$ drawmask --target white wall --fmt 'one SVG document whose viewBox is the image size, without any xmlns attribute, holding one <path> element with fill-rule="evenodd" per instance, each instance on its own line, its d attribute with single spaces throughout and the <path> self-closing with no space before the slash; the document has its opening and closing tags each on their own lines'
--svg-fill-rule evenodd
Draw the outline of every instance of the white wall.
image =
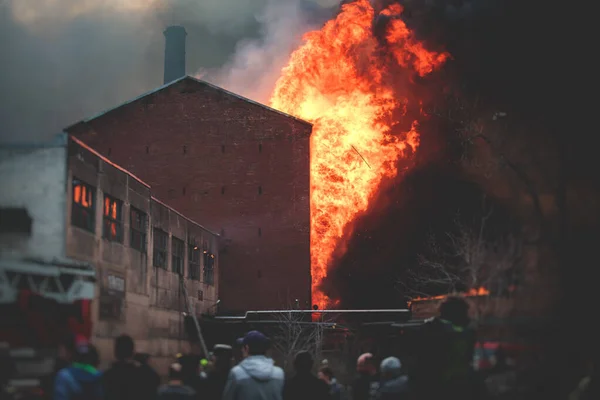
<svg viewBox="0 0 600 400">
<path fill-rule="evenodd" d="M 66 218 L 67 140 L 66 135 L 58 135 L 52 143 L 33 145 L 0 145 L 0 207 L 26 208 L 32 220 L 32 233 L 30 237 L 10 234 L 0 234 L 0 254 L 5 255 L 24 256 L 48 259 L 65 256 L 66 238 Z"/>
</svg>

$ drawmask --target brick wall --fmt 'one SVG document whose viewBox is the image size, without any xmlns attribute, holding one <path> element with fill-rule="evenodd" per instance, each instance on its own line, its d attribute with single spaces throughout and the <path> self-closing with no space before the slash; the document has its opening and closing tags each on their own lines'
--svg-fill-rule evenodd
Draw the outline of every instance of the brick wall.
<svg viewBox="0 0 600 400">
<path fill-rule="evenodd" d="M 310 277 L 309 136 L 312 128 L 309 124 L 191 78 L 186 78 L 158 91 L 85 122 L 70 127 L 68 131 L 149 183 L 157 196 L 184 214 L 222 235 L 220 305 L 221 311 L 237 311 L 278 307 L 292 299 L 298 299 L 302 305 L 310 306 Z"/>
</svg>

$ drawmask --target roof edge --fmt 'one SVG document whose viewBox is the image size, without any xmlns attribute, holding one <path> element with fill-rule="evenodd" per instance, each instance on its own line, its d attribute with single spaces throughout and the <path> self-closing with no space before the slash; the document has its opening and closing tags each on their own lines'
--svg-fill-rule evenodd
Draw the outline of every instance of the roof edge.
<svg viewBox="0 0 600 400">
<path fill-rule="evenodd" d="M 220 237 L 221 235 L 209 229 L 188 217 L 186 216 L 182 213 L 178 211 L 171 206 L 165 203 L 157 198 L 151 195 L 150 199 L 155 202 L 165 207 L 179 215 L 181 217 L 194 224 L 198 226 L 204 230 L 216 236 L 216 237 Z"/>
<path fill-rule="evenodd" d="M 78 125 L 88 123 L 110 112 L 137 101 L 145 97 L 161 91 L 184 80 L 191 80 L 240 99 L 263 108 L 269 111 L 274 112 L 283 116 L 294 120 L 312 128 L 313 124 L 297 117 L 275 109 L 266 105 L 230 91 L 206 81 L 189 75 L 187 75 L 153 89 L 138 96 L 115 106 L 107 109 L 90 117 L 80 120 L 64 128 L 64 131 L 68 131 Z"/>
</svg>

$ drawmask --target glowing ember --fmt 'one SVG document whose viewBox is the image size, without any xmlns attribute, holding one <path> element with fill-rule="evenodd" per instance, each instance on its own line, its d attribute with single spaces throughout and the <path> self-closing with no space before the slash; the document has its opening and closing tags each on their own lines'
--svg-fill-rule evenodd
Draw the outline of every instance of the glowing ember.
<svg viewBox="0 0 600 400">
<path fill-rule="evenodd" d="M 320 30 L 307 33 L 304 38 L 305 43 L 292 54 L 277 83 L 271 101 L 273 107 L 311 122 L 314 126 L 311 141 L 311 252 L 313 303 L 323 308 L 334 304 L 318 289 L 332 261 L 332 255 L 337 246 L 344 243 L 344 238 L 358 214 L 366 210 L 370 201 L 383 179 L 397 175 L 396 163 L 400 157 L 407 157 L 417 148 L 419 141 L 417 121 L 413 121 L 410 131 L 399 134 L 398 129 L 392 134 L 392 128 L 399 123 L 398 116 L 404 115 L 409 100 L 385 82 L 393 67 L 411 69 L 422 77 L 443 63 L 448 55 L 428 51 L 417 41 L 398 15 L 402 12 L 402 6 L 394 5 L 379 13 L 390 19 L 385 39 L 379 40 L 373 35 L 373 23 L 376 13 L 368 0 L 359 0 L 343 6 L 339 15 Z"/>
<path fill-rule="evenodd" d="M 466 292 L 463 293 L 453 294 L 457 296 L 468 297 L 476 297 L 487 296 L 491 293 L 484 287 L 477 288 L 473 288 Z M 442 295 L 427 297 L 420 297 L 414 298 L 408 303 L 410 307 L 410 303 L 422 301 L 441 300 L 445 299 L 450 295 L 446 294 Z"/>
</svg>

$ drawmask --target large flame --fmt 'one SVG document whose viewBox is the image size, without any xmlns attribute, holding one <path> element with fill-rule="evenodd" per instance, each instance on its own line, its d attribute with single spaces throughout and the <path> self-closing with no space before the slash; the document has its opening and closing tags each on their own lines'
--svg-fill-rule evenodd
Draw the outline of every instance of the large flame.
<svg viewBox="0 0 600 400">
<path fill-rule="evenodd" d="M 311 258 L 313 303 L 322 308 L 332 304 L 320 289 L 320 284 L 327 275 L 334 250 L 344 243 L 344 238 L 358 214 L 366 210 L 370 201 L 383 179 L 397 175 L 397 161 L 415 151 L 419 142 L 416 119 L 407 133 L 390 132 L 404 115 L 409 99 L 388 84 L 391 65 L 411 70 L 421 76 L 428 74 L 445 61 L 448 54 L 427 51 L 399 17 L 402 7 L 395 4 L 379 13 L 390 19 L 386 26 L 386 37 L 381 41 L 372 33 L 376 12 L 368 0 L 359 0 L 344 5 L 336 18 L 326 23 L 321 30 L 307 33 L 302 46 L 293 52 L 276 85 L 271 101 L 273 107 L 314 123 L 311 141 Z"/>
</svg>

